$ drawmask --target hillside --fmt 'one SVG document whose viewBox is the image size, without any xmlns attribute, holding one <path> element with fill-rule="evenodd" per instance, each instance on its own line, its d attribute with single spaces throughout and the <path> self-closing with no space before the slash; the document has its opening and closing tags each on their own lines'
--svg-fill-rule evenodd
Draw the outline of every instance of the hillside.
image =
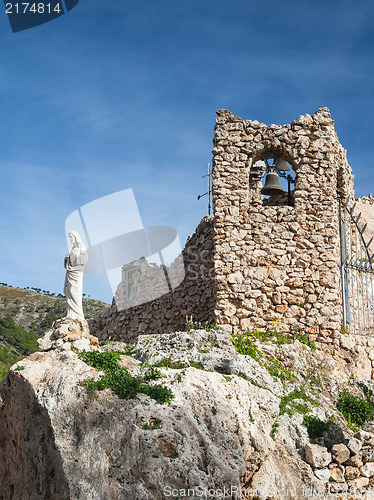
<svg viewBox="0 0 374 500">
<path fill-rule="evenodd" d="M 55 319 L 62 317 L 66 314 L 66 309 L 65 298 L 61 294 L 57 295 L 38 289 L 25 289 L 13 287 L 9 285 L 0 284 L 0 316 L 4 317 L 8 315 L 12 317 L 17 325 L 34 332 L 39 336 L 45 332 Z M 99 312 L 111 306 L 107 303 L 89 298 L 83 298 L 83 308 L 86 319 L 94 317 Z"/>
<path fill-rule="evenodd" d="M 43 334 L 56 319 L 63 317 L 66 313 L 65 297 L 60 294 L 57 296 L 51 292 L 38 289 L 24 289 L 1 283 L 0 288 L 0 380 L 4 375 L 9 367 L 23 357 L 33 352 L 37 349 L 36 339 Z M 99 312 L 107 308 L 109 304 L 89 298 L 83 298 L 83 307 L 86 319 L 90 319 Z"/>
</svg>

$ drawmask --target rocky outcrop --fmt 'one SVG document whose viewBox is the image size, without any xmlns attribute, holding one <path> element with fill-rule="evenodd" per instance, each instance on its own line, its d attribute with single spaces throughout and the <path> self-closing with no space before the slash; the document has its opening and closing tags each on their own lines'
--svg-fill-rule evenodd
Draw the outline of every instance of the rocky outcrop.
<svg viewBox="0 0 374 500">
<path fill-rule="evenodd" d="M 108 389 L 91 394 L 80 384 L 89 377 L 98 378 L 103 374 L 90 367 L 72 350 L 53 349 L 33 354 L 12 367 L 0 387 L 4 405 L 0 410 L 0 499 L 8 499 L 141 499 L 158 500 L 187 496 L 187 491 L 199 498 L 269 499 L 334 497 L 333 490 L 354 485 L 370 486 L 374 470 L 373 446 L 374 434 L 370 425 L 355 435 L 344 424 L 335 404 L 339 390 L 350 382 L 352 390 L 360 393 L 359 386 L 351 381 L 351 358 L 347 361 L 347 350 L 324 351 L 314 350 L 299 342 L 278 345 L 270 340 L 266 342 L 254 341 L 251 356 L 236 352 L 229 334 L 217 329 L 140 336 L 135 344 L 109 343 L 99 349 L 121 352 L 121 364 L 135 376 L 143 373 L 147 366 L 157 366 L 163 377 L 150 383 L 171 388 L 173 396 L 170 404 L 159 404 L 145 394 L 139 394 L 137 399 L 120 399 Z M 313 442 L 309 437 L 300 411 L 325 419 L 335 416 L 337 424 L 332 435 L 326 435 Z"/>
<path fill-rule="evenodd" d="M 67 350 L 74 349 L 80 352 L 85 350 L 87 351 L 91 351 L 98 348 L 98 338 L 90 334 L 90 332 L 87 321 L 83 319 L 75 319 L 64 317 L 64 318 L 56 320 L 52 325 L 51 329 L 46 332 L 43 337 L 39 338 L 37 342 L 40 351 L 47 351 L 53 349 Z"/>
</svg>

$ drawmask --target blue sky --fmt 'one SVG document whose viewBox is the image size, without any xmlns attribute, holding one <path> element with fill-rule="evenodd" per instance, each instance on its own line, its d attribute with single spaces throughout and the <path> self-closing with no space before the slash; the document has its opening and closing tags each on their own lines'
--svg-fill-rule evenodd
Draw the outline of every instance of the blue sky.
<svg viewBox="0 0 374 500">
<path fill-rule="evenodd" d="M 246 119 L 255 119 L 267 123 L 289 123 L 301 114 L 312 113 L 322 106 L 329 106 L 341 144 L 348 150 L 348 159 L 355 173 L 356 196 L 374 192 L 373 166 L 374 156 L 373 96 L 374 64 L 373 5 L 371 1 L 269 1 L 265 3 L 251 0 L 145 0 L 138 2 L 123 0 L 80 0 L 79 4 L 66 15 L 39 27 L 13 34 L 5 13 L 0 14 L 0 172 L 0 220 L 1 244 L 0 281 L 19 286 L 33 286 L 56 292 L 62 291 L 64 279 L 63 258 L 67 251 L 63 224 L 69 214 L 86 203 L 122 189 L 133 188 L 144 224 L 173 226 L 179 233 L 183 245 L 207 211 L 206 197 L 197 202 L 196 196 L 206 191 L 204 176 L 211 154 L 215 111 L 223 107 Z M 86 277 L 84 288 L 92 297 L 110 300 L 110 288 L 103 277 Z"/>
</svg>

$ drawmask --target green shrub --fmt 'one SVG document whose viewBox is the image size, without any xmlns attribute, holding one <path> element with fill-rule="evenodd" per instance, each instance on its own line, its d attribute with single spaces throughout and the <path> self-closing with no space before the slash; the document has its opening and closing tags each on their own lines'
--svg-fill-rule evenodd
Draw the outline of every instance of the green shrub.
<svg viewBox="0 0 374 500">
<path fill-rule="evenodd" d="M 284 369 L 281 363 L 275 358 L 270 359 L 272 360 L 262 360 L 263 355 L 261 351 L 254 343 L 255 340 L 263 340 L 275 337 L 274 336 L 270 337 L 270 332 L 260 333 L 262 332 L 257 332 L 253 333 L 232 335 L 232 340 L 234 344 L 236 352 L 241 354 L 248 355 L 251 357 L 262 366 L 267 369 L 272 376 L 284 381 L 285 380 L 295 381 L 295 375 L 288 370 Z M 283 339 L 286 338 L 282 336 Z"/>
<path fill-rule="evenodd" d="M 119 363 L 120 353 L 107 351 L 103 352 L 94 351 L 90 352 L 83 351 L 79 355 L 85 363 L 100 370 L 104 371 L 104 375 L 98 380 L 90 378 L 81 383 L 91 392 L 110 388 L 120 399 L 135 399 L 138 393 L 146 394 L 160 404 L 169 403 L 173 397 L 173 393 L 169 388 L 159 385 L 149 385 L 147 381 L 155 379 L 163 375 L 156 369 L 149 369 L 143 377 L 139 376 L 132 376 L 127 368 L 122 368 Z"/>
<path fill-rule="evenodd" d="M 291 415 L 296 412 L 298 413 L 305 414 L 309 412 L 310 410 L 307 404 L 301 403 L 296 400 L 302 400 L 314 406 L 318 406 L 318 402 L 306 394 L 304 387 L 302 387 L 291 392 L 287 395 L 281 397 L 279 409 L 281 415 L 285 413 Z"/>
<path fill-rule="evenodd" d="M 144 374 L 143 376 L 144 380 L 148 381 L 151 380 L 156 380 L 162 377 L 162 373 L 161 372 L 158 368 L 152 367 L 150 367 Z"/>
<path fill-rule="evenodd" d="M 270 432 L 270 436 L 274 441 L 275 439 L 275 430 L 281 425 L 277 422 L 274 422 L 272 425 L 272 427 Z"/>
<path fill-rule="evenodd" d="M 322 436 L 325 433 L 329 431 L 330 427 L 333 422 L 330 420 L 326 421 L 326 422 L 321 420 L 317 417 L 313 416 L 304 416 L 303 424 L 307 427 L 308 434 L 310 438 L 315 439 Z"/>
<path fill-rule="evenodd" d="M 0 317 L 0 335 L 5 338 L 10 344 L 20 348 L 29 353 L 37 351 L 37 340 L 38 336 L 33 332 L 28 331 L 21 327 L 16 326 L 15 322 L 9 315 L 4 318 Z"/>
<path fill-rule="evenodd" d="M 354 424 L 361 427 L 369 420 L 373 417 L 374 409 L 372 405 L 367 401 L 363 398 L 359 398 L 345 390 L 339 393 L 339 399 L 337 405 L 338 410 L 341 412 L 349 424 Z"/>
<path fill-rule="evenodd" d="M 295 375 L 291 372 L 290 371 L 283 368 L 281 363 L 275 358 L 274 358 L 269 361 L 264 361 L 263 365 L 268 371 L 271 375 L 283 381 L 286 380 L 294 381 L 295 379 Z"/>
<path fill-rule="evenodd" d="M 170 358 L 166 358 L 154 364 L 155 367 L 163 367 L 173 369 L 182 369 L 188 367 L 188 365 L 184 363 L 179 360 L 178 361 L 174 361 Z"/>
<path fill-rule="evenodd" d="M 262 357 L 262 353 L 253 343 L 256 339 L 253 334 L 238 334 L 232 336 L 232 340 L 234 344 L 235 350 L 241 354 L 251 356 L 255 361 L 259 362 Z"/>
<path fill-rule="evenodd" d="M 159 404 L 170 403 L 174 396 L 170 388 L 164 386 L 158 385 L 143 385 L 141 391 L 138 391 L 146 394 L 153 399 Z"/>
<path fill-rule="evenodd" d="M 308 335 L 302 331 L 302 329 L 298 326 L 294 326 L 292 330 L 289 334 L 284 334 L 279 332 L 275 329 L 262 332 L 256 331 L 234 336 L 233 335 L 232 340 L 235 346 L 236 350 L 242 354 L 247 354 L 255 359 L 258 354 L 258 350 L 253 344 L 254 341 L 259 340 L 262 342 L 271 342 L 277 345 L 288 344 L 297 340 L 315 350 L 316 348 L 314 341 L 310 340 Z"/>
<path fill-rule="evenodd" d="M 2 380 L 5 376 L 11 366 L 22 359 L 22 358 L 11 352 L 9 344 L 4 346 L 0 345 L 0 380 Z"/>
<path fill-rule="evenodd" d="M 204 370 L 204 366 L 199 362 L 196 362 L 191 360 L 190 363 L 190 367 L 193 367 L 197 369 Z M 223 372 L 218 369 L 215 371 L 219 371 L 217 372 L 221 373 Z M 226 370 L 224 373 L 227 374 Z"/>
<path fill-rule="evenodd" d="M 141 428 L 145 430 L 155 430 L 159 428 L 161 424 L 161 420 L 157 418 L 150 420 L 150 423 L 148 423 L 141 425 Z"/>
<path fill-rule="evenodd" d="M 4 365 L 0 365 L 0 380 L 2 380 L 6 375 L 9 369 L 9 368 Z"/>
</svg>

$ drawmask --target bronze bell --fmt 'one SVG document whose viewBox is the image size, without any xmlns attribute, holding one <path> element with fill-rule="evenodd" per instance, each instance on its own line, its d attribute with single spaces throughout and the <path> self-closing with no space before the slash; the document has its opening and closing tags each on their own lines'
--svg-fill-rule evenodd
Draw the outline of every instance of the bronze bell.
<svg viewBox="0 0 374 500">
<path fill-rule="evenodd" d="M 276 165 L 277 170 L 281 172 L 291 171 L 290 170 L 288 166 L 286 162 L 287 161 L 280 157 Z"/>
<path fill-rule="evenodd" d="M 276 195 L 280 195 L 284 193 L 284 191 L 280 185 L 279 182 L 279 178 L 277 173 L 273 172 L 269 172 L 266 176 L 265 184 L 261 191 L 262 195 L 269 195 L 271 196 Z"/>
</svg>

